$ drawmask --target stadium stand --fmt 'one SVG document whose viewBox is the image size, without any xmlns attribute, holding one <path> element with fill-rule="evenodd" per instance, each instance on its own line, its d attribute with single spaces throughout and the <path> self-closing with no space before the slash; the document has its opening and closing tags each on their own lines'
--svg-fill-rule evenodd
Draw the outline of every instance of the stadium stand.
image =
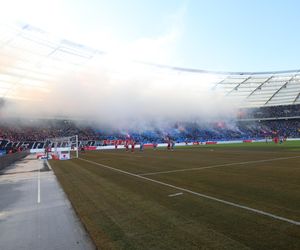
<svg viewBox="0 0 300 250">
<path fill-rule="evenodd" d="M 189 122 L 191 123 L 178 123 L 167 129 L 163 130 L 157 128 L 152 130 L 145 131 L 138 133 L 136 131 L 116 132 L 102 132 L 95 126 L 80 125 L 80 124 L 70 120 L 49 120 L 39 121 L 31 125 L 29 124 L 15 123 L 12 125 L 4 123 L 0 124 L 0 150 L 7 152 L 20 151 L 24 149 L 40 149 L 45 147 L 44 141 L 48 138 L 69 136 L 77 134 L 81 145 L 94 146 L 113 144 L 115 140 L 120 140 L 125 141 L 129 137 L 137 142 L 151 143 L 156 142 L 158 143 L 165 142 L 169 137 L 178 142 L 209 141 L 220 140 L 218 141 L 234 140 L 261 139 L 278 136 L 293 138 L 300 138 L 300 128 L 299 105 L 290 105 L 286 106 L 264 107 L 256 109 L 243 109 L 239 114 L 239 119 L 232 121 L 222 121 L 211 123 L 201 124 Z M 245 114 L 241 119 L 240 113 Z"/>
<path fill-rule="evenodd" d="M 287 105 L 268 107 L 263 107 L 252 109 L 242 109 L 239 114 L 239 118 L 243 119 L 256 118 L 286 118 L 284 117 L 293 118 L 300 118 L 300 105 L 298 104 L 296 105 Z"/>
</svg>

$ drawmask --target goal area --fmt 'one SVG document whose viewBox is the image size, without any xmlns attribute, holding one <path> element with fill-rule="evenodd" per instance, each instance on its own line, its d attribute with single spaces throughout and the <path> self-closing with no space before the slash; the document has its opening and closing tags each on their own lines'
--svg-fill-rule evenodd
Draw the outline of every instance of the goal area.
<svg viewBox="0 0 300 250">
<path fill-rule="evenodd" d="M 74 136 L 63 137 L 47 138 L 45 141 L 45 155 L 46 153 L 48 159 L 51 158 L 51 159 L 62 160 L 68 160 L 74 158 L 78 158 L 79 147 L 78 140 L 78 135 L 74 135 Z"/>
</svg>

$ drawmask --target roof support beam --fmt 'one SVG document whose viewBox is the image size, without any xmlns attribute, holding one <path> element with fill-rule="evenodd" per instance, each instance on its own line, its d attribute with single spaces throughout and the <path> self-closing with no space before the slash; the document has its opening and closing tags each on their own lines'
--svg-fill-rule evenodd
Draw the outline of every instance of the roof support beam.
<svg viewBox="0 0 300 250">
<path fill-rule="evenodd" d="M 284 83 L 278 90 L 274 92 L 270 98 L 266 101 L 264 105 L 268 104 L 273 98 L 273 97 L 277 95 L 277 93 L 279 93 L 282 89 L 286 87 L 289 82 L 290 81 L 288 81 Z"/>
<path fill-rule="evenodd" d="M 219 82 L 216 83 L 212 89 L 215 90 L 217 86 L 223 83 L 228 77 L 225 78 Z"/>
<path fill-rule="evenodd" d="M 241 82 L 236 85 L 238 86 L 236 86 L 230 91 L 225 95 L 228 95 L 232 92 L 236 90 L 238 90 L 239 87 L 251 78 L 251 76 L 248 77 Z"/>
<path fill-rule="evenodd" d="M 293 103 L 294 105 L 296 102 L 300 97 L 300 91 L 294 100 Z"/>
<path fill-rule="evenodd" d="M 283 88 L 287 88 L 285 87 L 298 75 L 296 74 L 294 75 L 287 81 L 275 92 L 274 93 L 266 102 L 265 105 L 269 103 Z"/>
<path fill-rule="evenodd" d="M 271 76 L 263 82 L 249 94 L 246 99 L 253 95 L 257 90 L 261 89 L 263 85 L 270 81 L 273 77 L 274 76 Z"/>
</svg>

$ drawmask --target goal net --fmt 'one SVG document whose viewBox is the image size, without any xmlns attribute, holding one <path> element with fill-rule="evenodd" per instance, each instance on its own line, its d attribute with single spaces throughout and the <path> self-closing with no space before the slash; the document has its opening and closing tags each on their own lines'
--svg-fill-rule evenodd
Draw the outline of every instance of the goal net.
<svg viewBox="0 0 300 250">
<path fill-rule="evenodd" d="M 47 154 L 47 158 L 50 158 L 60 160 L 68 160 L 72 158 L 78 158 L 78 148 L 79 146 L 78 141 L 78 137 L 79 136 L 75 135 L 74 136 L 62 137 L 50 138 L 46 139 L 45 144 L 45 153 Z"/>
</svg>

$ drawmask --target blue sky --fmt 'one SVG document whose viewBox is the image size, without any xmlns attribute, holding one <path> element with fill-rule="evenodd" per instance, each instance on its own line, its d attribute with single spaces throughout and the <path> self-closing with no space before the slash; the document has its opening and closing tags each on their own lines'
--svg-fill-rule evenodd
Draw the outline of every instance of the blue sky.
<svg viewBox="0 0 300 250">
<path fill-rule="evenodd" d="M 258 71 L 300 69 L 300 13 L 299 15 L 300 1 L 284 0 L 218 0 L 120 0 L 54 0 L 50 1 L 32 0 L 23 1 L 17 0 L 6 1 L 2 1 L 0 13 L 2 20 L 27 22 L 61 37 L 85 44 L 115 54 L 155 63 L 181 67 L 226 71 Z"/>
</svg>

